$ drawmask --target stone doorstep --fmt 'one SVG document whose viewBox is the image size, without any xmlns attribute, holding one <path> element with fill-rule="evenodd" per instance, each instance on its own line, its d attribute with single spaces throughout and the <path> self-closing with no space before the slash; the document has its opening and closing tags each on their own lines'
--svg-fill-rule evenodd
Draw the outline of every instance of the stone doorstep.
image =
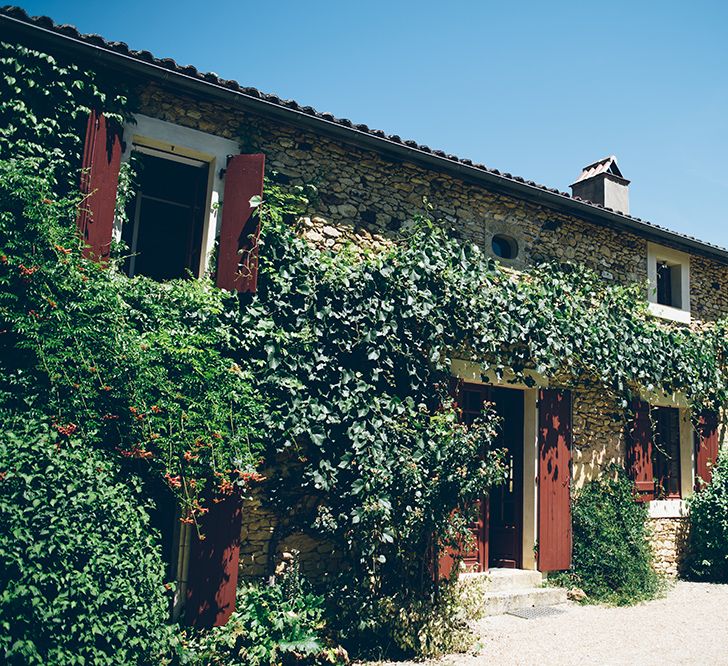
<svg viewBox="0 0 728 666">
<path fill-rule="evenodd" d="M 539 606 L 550 606 L 567 603 L 567 590 L 560 588 L 546 587 L 540 588 L 522 589 L 487 593 L 483 594 L 481 612 L 485 616 L 501 615 L 513 610 Z"/>
<path fill-rule="evenodd" d="M 504 568 L 491 568 L 489 571 L 480 573 L 464 573 L 459 576 L 459 580 L 467 583 L 469 581 L 476 582 L 484 579 L 488 581 L 484 588 L 489 592 L 497 592 L 511 590 L 539 588 L 543 583 L 543 576 L 541 572 L 533 570 L 514 569 Z"/>
<path fill-rule="evenodd" d="M 464 584 L 478 586 L 482 591 L 477 593 L 474 602 L 478 604 L 480 613 L 485 616 L 499 615 L 514 610 L 538 606 L 550 606 L 565 603 L 567 599 L 567 592 L 564 588 L 548 587 L 541 587 L 543 583 L 543 575 L 538 571 L 514 569 L 492 569 L 487 572 L 461 574 L 460 579 Z"/>
</svg>

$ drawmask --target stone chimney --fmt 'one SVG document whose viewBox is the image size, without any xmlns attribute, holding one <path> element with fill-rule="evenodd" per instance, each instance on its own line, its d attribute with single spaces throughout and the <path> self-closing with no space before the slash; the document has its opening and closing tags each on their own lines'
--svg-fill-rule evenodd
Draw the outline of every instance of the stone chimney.
<svg viewBox="0 0 728 666">
<path fill-rule="evenodd" d="M 572 196 L 595 203 L 625 214 L 629 214 L 629 205 L 628 188 L 630 181 L 624 178 L 617 165 L 615 156 L 610 156 L 585 167 L 579 177 L 571 186 Z"/>
</svg>

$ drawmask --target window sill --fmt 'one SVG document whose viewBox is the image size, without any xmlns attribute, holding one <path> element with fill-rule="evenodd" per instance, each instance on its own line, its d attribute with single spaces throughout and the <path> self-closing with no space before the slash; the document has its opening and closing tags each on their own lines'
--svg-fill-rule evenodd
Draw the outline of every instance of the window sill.
<svg viewBox="0 0 728 666">
<path fill-rule="evenodd" d="M 674 499 L 653 500 L 648 503 L 648 514 L 650 518 L 680 518 L 687 517 L 688 513 L 687 506 L 683 499 L 673 498 Z"/>
<path fill-rule="evenodd" d="M 684 324 L 691 324 L 691 313 L 685 310 L 652 302 L 650 302 L 648 306 L 648 311 L 653 315 L 660 318 L 671 321 Z"/>
</svg>

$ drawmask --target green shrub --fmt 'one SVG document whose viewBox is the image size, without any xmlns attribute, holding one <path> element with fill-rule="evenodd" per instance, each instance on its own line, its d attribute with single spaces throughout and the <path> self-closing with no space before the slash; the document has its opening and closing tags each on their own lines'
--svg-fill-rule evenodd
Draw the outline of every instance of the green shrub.
<svg viewBox="0 0 728 666">
<path fill-rule="evenodd" d="M 177 280 L 161 283 L 144 278 L 129 279 L 114 262 L 104 268 L 82 258 L 75 228 L 75 200 L 56 197 L 39 164 L 30 160 L 0 160 L 0 320 L 5 333 L 0 336 L 0 414 L 32 405 L 64 425 L 73 424 L 87 445 L 115 451 L 118 456 L 138 460 L 150 473 L 165 479 L 192 520 L 206 509 L 197 502 L 205 482 L 229 491 L 233 484 L 244 487 L 256 463 L 259 434 L 256 429 L 260 399 L 251 391 L 249 374 L 232 359 L 229 320 L 239 308 L 237 298 L 203 280 Z"/>
<path fill-rule="evenodd" d="M 661 579 L 652 567 L 652 552 L 647 539 L 647 506 L 634 501 L 633 483 L 622 469 L 613 468 L 606 471 L 604 476 L 589 483 L 575 494 L 572 504 L 573 518 L 573 554 L 571 570 L 562 574 L 552 575 L 550 579 L 559 584 L 569 584 L 582 588 L 588 596 L 589 601 L 625 605 L 654 598 L 661 591 Z"/>
<path fill-rule="evenodd" d="M 358 592 L 353 588 L 344 588 L 336 591 L 336 615 L 332 614 L 332 622 L 343 642 L 357 651 L 357 656 L 373 659 L 391 658 L 396 659 L 406 658 L 431 659 L 447 654 L 467 651 L 475 642 L 475 636 L 466 621 L 470 619 L 477 619 L 478 607 L 462 593 L 468 589 L 454 579 L 442 582 L 439 591 L 424 597 L 421 592 L 404 590 L 391 595 L 374 596 Z"/>
<path fill-rule="evenodd" d="M 197 666 L 265 666 L 281 664 L 348 664 L 347 652 L 328 644 L 323 634 L 325 626 L 323 598 L 312 593 L 300 574 L 297 558 L 292 565 L 274 584 L 246 583 L 239 587 L 236 602 L 236 609 L 226 625 L 208 630 L 189 632 L 186 642 L 188 663 Z"/>
<path fill-rule="evenodd" d="M 163 585 L 163 569 L 158 544 L 150 527 L 137 480 L 128 474 L 120 481 L 117 468 L 104 456 L 71 437 L 52 435 L 47 424 L 31 419 L 27 425 L 2 433 L 0 442 L 0 653 L 5 664 L 135 664 L 166 663 L 172 649 L 172 636 L 165 623 L 169 611 Z"/>
<path fill-rule="evenodd" d="M 700 492 L 689 498 L 690 520 L 690 527 L 686 560 L 683 569 L 684 575 L 691 578 L 720 583 L 728 583 L 728 453 L 723 452 L 714 467 L 710 484 Z"/>
</svg>

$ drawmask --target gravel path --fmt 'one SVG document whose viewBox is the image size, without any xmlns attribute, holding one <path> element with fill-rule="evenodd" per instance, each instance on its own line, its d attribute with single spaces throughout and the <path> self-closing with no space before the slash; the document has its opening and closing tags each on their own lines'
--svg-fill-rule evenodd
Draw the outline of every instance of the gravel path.
<svg viewBox="0 0 728 666">
<path fill-rule="evenodd" d="M 677 665 L 728 665 L 728 585 L 679 582 L 668 591 L 666 598 L 632 607 L 622 608 L 568 604 L 559 606 L 567 612 L 557 616 L 527 620 L 507 615 L 485 618 L 476 624 L 480 642 L 475 654 L 449 656 L 431 664 L 439 666 L 476 666 L 486 664 L 529 666 L 616 665 L 660 666 Z M 392 662 L 390 666 L 405 666 L 406 662 Z"/>
</svg>

